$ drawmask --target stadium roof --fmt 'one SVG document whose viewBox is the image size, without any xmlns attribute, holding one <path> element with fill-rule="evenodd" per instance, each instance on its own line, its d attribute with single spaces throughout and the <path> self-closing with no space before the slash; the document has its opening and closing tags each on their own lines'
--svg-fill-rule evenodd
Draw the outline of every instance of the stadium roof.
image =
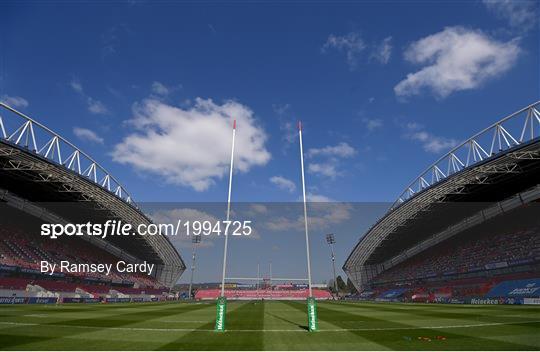
<svg viewBox="0 0 540 352">
<path fill-rule="evenodd" d="M 409 184 L 383 217 L 367 231 L 354 248 L 344 264 L 343 269 L 359 287 L 380 272 L 417 253 L 419 249 L 415 247 L 480 212 L 490 208 L 493 204 L 507 200 L 517 195 L 519 199 L 518 203 L 525 203 L 530 193 L 537 197 L 540 172 L 540 102 L 536 102 L 498 121 L 457 146 L 426 169 L 414 181 Z"/>
<path fill-rule="evenodd" d="M 44 218 L 46 214 L 71 222 L 97 222 L 116 219 L 133 224 L 151 223 L 150 219 L 142 213 L 126 189 L 110 173 L 87 154 L 65 139 L 45 126 L 22 113 L 0 102 L 0 201 L 7 202 L 23 210 Z M 148 260 L 160 265 L 157 279 L 169 286 L 173 285 L 185 269 L 185 264 L 177 251 L 166 236 L 135 236 L 128 241 L 120 237 L 111 237 L 107 238 L 117 250 L 123 251 L 141 261 Z"/>
</svg>

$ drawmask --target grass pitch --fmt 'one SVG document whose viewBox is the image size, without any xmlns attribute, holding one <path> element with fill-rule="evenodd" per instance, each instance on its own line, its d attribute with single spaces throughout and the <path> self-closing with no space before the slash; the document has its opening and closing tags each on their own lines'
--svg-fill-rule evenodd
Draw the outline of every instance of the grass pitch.
<svg viewBox="0 0 540 352">
<path fill-rule="evenodd" d="M 369 303 L 351 303 L 319 302 L 318 311 L 320 332 L 310 333 L 306 330 L 307 310 L 305 302 L 228 302 L 227 333 L 213 333 L 216 303 L 154 303 L 122 304 L 6 305 L 0 306 L 0 349 L 9 350 L 255 350 L 384 350 L 388 349 L 413 350 L 540 350 L 540 307 L 522 306 L 487 306 Z"/>
</svg>

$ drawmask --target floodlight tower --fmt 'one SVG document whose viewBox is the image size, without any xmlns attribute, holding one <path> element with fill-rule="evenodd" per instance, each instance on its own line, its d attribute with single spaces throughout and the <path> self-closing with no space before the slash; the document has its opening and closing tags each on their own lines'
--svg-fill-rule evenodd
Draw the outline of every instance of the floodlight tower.
<svg viewBox="0 0 540 352">
<path fill-rule="evenodd" d="M 257 297 L 258 295 L 260 283 L 260 264 L 258 261 L 257 266 L 257 279 L 256 283 Z"/>
<path fill-rule="evenodd" d="M 269 264 L 269 272 L 270 284 L 270 288 L 272 288 L 272 278 L 273 280 L 272 271 L 272 261 L 270 261 Z"/>
<path fill-rule="evenodd" d="M 195 269 L 196 255 L 196 250 L 197 244 L 201 242 L 201 236 L 199 235 L 194 235 L 192 238 L 192 254 L 191 275 L 189 288 L 188 295 L 190 299 L 195 297 L 192 297 L 192 289 L 194 273 Z"/>
<path fill-rule="evenodd" d="M 326 240 L 331 250 L 331 257 L 333 270 L 334 286 L 335 291 L 336 289 L 336 295 L 338 299 L 339 297 L 339 290 L 337 282 L 335 266 L 335 257 L 334 250 L 335 238 L 334 234 L 327 234 L 326 236 Z"/>
</svg>

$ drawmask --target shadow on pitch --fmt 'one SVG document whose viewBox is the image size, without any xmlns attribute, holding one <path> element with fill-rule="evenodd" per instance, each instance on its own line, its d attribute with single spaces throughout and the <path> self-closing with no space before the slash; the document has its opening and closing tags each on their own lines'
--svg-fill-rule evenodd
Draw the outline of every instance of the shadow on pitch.
<svg viewBox="0 0 540 352">
<path fill-rule="evenodd" d="M 296 326 L 304 330 L 309 331 L 309 327 L 306 325 L 300 325 L 292 321 L 279 316 L 274 314 L 270 313 L 267 312 L 266 314 L 273 317 L 278 319 Z"/>
</svg>

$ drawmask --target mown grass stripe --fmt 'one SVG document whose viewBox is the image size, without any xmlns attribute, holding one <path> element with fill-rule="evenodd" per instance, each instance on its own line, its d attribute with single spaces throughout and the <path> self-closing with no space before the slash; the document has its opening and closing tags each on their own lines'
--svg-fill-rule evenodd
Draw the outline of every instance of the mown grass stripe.
<svg viewBox="0 0 540 352">
<path fill-rule="evenodd" d="M 382 331 L 405 330 L 430 329 L 458 329 L 493 326 L 512 325 L 540 324 L 540 320 L 535 320 L 531 321 L 508 322 L 492 323 L 465 324 L 457 325 L 446 325 L 424 326 L 391 327 L 383 328 L 356 328 L 320 329 L 319 332 L 336 332 L 359 331 Z M 174 332 L 214 332 L 214 329 L 196 328 L 164 328 L 110 327 L 106 327 L 105 330 L 138 331 Z M 306 329 L 299 328 L 295 329 L 241 329 L 227 330 L 231 332 L 301 332 L 303 333 L 307 331 Z M 52 324 L 54 327 L 65 328 L 94 329 L 99 330 L 101 329 L 91 326 L 83 326 L 71 325 Z M 0 322 L 0 325 L 25 326 L 44 326 L 44 324 L 34 323 L 20 323 Z"/>
<path fill-rule="evenodd" d="M 306 302 L 271 302 L 228 302 L 227 333 L 214 333 L 215 303 L 203 304 L 168 303 L 156 304 L 127 304 L 120 307 L 111 305 L 89 306 L 9 306 L 10 317 L 0 317 L 0 349 L 15 350 L 133 350 L 137 349 L 256 350 L 282 349 L 287 350 L 308 350 L 331 349 L 346 350 L 373 349 L 432 350 L 457 349 L 488 350 L 540 350 L 539 330 L 540 324 L 536 308 L 523 306 L 509 307 L 472 307 L 412 304 L 354 303 L 318 302 L 321 332 L 309 333 L 301 327 L 307 322 Z M 446 313 L 472 313 L 473 317 L 479 311 L 493 318 L 484 320 L 447 318 Z M 48 318 L 24 317 L 32 314 L 49 314 Z M 422 311 L 429 311 L 433 316 L 421 315 Z M 437 340 L 435 336 L 445 336 L 444 340 Z M 522 317 L 503 317 L 509 314 Z M 417 340 L 423 336 L 426 340 Z"/>
<path fill-rule="evenodd" d="M 329 302 L 325 304 L 319 304 L 318 311 L 319 319 L 334 324 L 343 328 L 351 328 L 340 321 L 357 319 L 366 320 L 357 328 L 372 328 L 372 330 L 361 330 L 351 331 L 357 336 L 382 346 L 393 349 L 426 349 L 425 341 L 435 342 L 429 347 L 433 349 L 484 349 L 488 346 L 493 345 L 495 341 L 479 336 L 472 337 L 465 334 L 459 334 L 447 331 L 444 327 L 431 327 L 427 324 L 428 328 L 414 326 L 401 322 L 391 321 L 374 317 L 372 314 L 355 314 L 331 308 L 336 307 L 334 303 Z M 519 344 L 503 341 L 497 341 L 497 345 L 504 349 L 517 349 L 526 350 L 532 347 L 524 344 Z M 304 305 L 297 302 L 288 302 L 288 304 L 300 310 L 304 310 Z M 436 340 L 437 336 L 443 336 L 444 340 Z M 381 330 L 384 328 L 395 328 L 392 330 Z M 360 305 L 355 308 L 362 310 L 362 306 Z M 369 326 L 371 323 L 378 326 Z M 421 339 L 426 337 L 430 340 Z"/>
<path fill-rule="evenodd" d="M 45 322 L 41 324 L 28 325 L 29 333 L 32 334 L 31 339 L 21 338 L 16 338 L 12 335 L 0 335 L 0 346 L 19 349 L 29 342 L 39 342 L 40 345 L 49 344 L 54 344 L 53 340 L 59 340 L 58 345 L 61 345 L 61 340 L 67 337 L 86 333 L 80 329 L 74 328 L 70 330 L 65 328 L 62 334 L 57 336 L 49 333 L 47 327 L 51 328 L 63 326 L 68 327 L 75 327 L 82 326 L 95 332 L 101 330 L 108 328 L 116 328 L 133 324 L 140 324 L 142 317 L 146 321 L 167 316 L 181 314 L 209 307 L 205 305 L 185 305 L 181 304 L 176 306 L 169 304 L 151 305 L 152 309 L 147 305 L 141 305 L 142 311 L 138 311 L 121 314 L 108 314 L 91 318 L 81 318 L 51 322 Z M 87 305 L 85 310 L 75 313 L 79 315 L 84 312 L 94 312 L 100 309 L 93 305 Z M 105 309 L 104 312 L 109 312 Z"/>
<path fill-rule="evenodd" d="M 263 339 L 264 325 L 264 303 L 256 301 L 256 302 L 228 302 L 226 321 L 226 332 L 222 333 L 214 332 L 214 321 L 208 323 L 172 342 L 167 343 L 159 348 L 161 350 L 262 350 L 264 347 Z"/>
</svg>

